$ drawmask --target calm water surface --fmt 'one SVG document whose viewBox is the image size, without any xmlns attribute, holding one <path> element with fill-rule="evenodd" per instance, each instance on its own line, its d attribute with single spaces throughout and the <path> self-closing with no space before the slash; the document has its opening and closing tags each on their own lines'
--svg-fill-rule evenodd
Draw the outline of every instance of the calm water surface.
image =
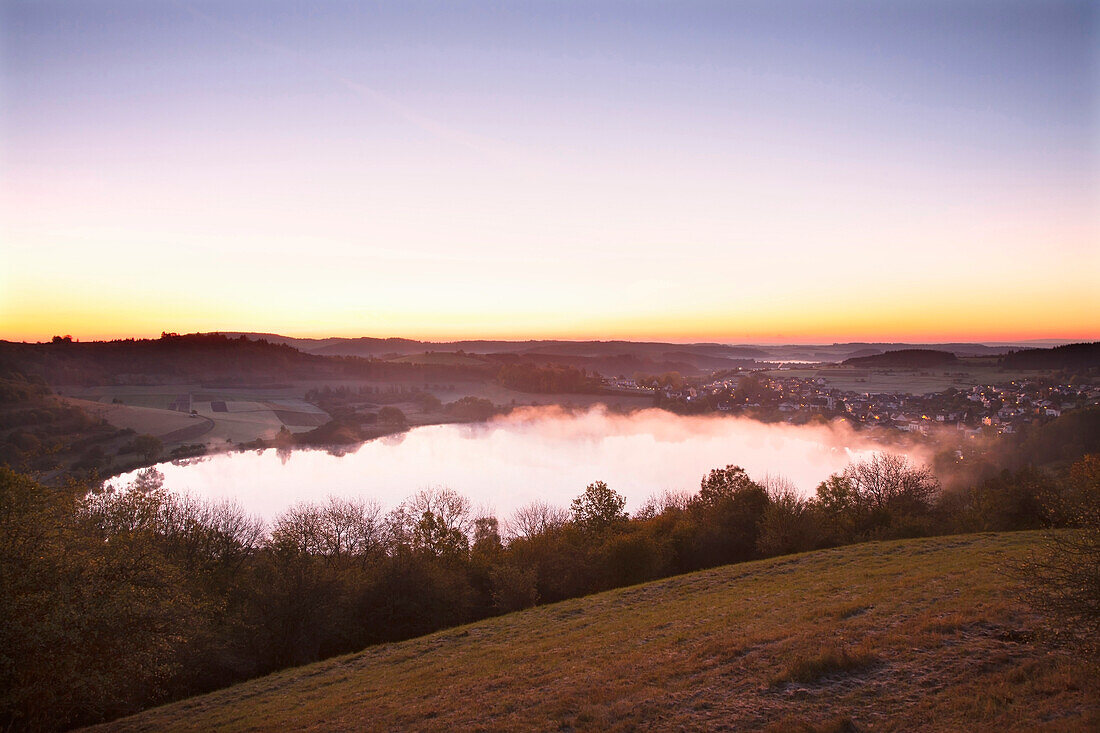
<svg viewBox="0 0 1100 733">
<path fill-rule="evenodd" d="M 170 489 L 212 499 L 234 498 L 246 509 L 269 520 L 296 502 L 319 500 L 329 496 L 377 498 L 388 509 L 422 488 L 447 487 L 467 495 L 475 507 L 490 509 L 502 518 L 536 498 L 564 507 L 592 481 L 602 480 L 628 498 L 628 510 L 637 510 L 649 496 L 666 489 L 698 489 L 700 479 L 709 469 L 737 463 L 759 480 L 767 474 L 784 476 L 805 492 L 855 458 L 869 456 L 877 446 L 845 428 L 769 425 L 741 418 L 683 417 L 657 410 L 645 410 L 625 416 L 611 415 L 599 407 L 573 415 L 551 408 L 525 409 L 485 424 L 428 426 L 360 445 L 339 456 L 323 451 L 279 452 L 275 450 L 218 455 L 180 465 L 168 463 L 159 466 Z M 112 482 L 121 485 L 133 476 L 123 475 Z"/>
</svg>

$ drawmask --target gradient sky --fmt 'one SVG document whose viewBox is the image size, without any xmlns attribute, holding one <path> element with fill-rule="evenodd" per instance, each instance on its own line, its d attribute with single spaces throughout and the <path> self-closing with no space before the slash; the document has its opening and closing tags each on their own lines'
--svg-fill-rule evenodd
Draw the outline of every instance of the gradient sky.
<svg viewBox="0 0 1100 733">
<path fill-rule="evenodd" d="M 651 338 L 734 342 L 1063 338 L 1100 339 L 1100 11 L 1090 2 L 437 2 L 90 2 L 3 2 L 0 20 L 0 197 L 0 338 L 36 340 L 67 332 L 82 339 L 204 330 L 249 330 L 320 336 Z"/>
</svg>

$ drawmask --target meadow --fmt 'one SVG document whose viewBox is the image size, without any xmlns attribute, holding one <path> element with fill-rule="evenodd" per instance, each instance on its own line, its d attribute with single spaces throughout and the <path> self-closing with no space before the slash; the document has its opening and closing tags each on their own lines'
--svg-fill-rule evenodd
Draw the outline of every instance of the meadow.
<svg viewBox="0 0 1100 733">
<path fill-rule="evenodd" d="M 1100 685 L 1094 667 L 1045 639 L 1042 619 L 1021 599 L 1025 582 L 1018 568 L 1044 541 L 1041 532 L 966 535 L 871 543 L 721 567 L 526 610 L 289 670 L 159 708 L 96 729 L 120 731 L 183 730 L 509 730 L 751 729 L 820 731 L 859 730 L 1088 730 L 1100 725 Z"/>
<path fill-rule="evenodd" d="M 325 423 L 329 418 L 323 411 L 303 400 L 304 388 L 295 386 L 273 388 L 213 390 L 198 384 L 171 384 L 156 386 L 122 385 L 83 388 L 64 385 L 58 389 L 63 398 L 116 427 L 132 429 L 139 433 L 154 435 L 170 447 L 180 444 L 201 442 L 211 447 L 273 438 L 284 426 L 292 432 L 303 432 Z M 189 410 L 195 410 L 195 417 L 189 416 Z"/>
</svg>

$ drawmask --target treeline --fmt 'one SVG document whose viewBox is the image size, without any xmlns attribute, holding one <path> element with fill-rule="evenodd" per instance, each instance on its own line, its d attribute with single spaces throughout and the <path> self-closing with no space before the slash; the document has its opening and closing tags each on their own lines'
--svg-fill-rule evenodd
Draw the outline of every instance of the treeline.
<svg viewBox="0 0 1100 733">
<path fill-rule="evenodd" d="M 186 382 L 231 384 L 237 386 L 261 386 L 288 380 L 356 378 L 385 380 L 440 381 L 459 379 L 492 379 L 492 367 L 405 363 L 345 356 L 322 356 L 304 353 L 286 344 L 215 334 L 164 334 L 158 339 L 129 339 L 110 341 L 77 342 L 68 337 L 56 337 L 49 343 L 20 343 L 0 341 L 0 362 L 56 385 L 154 384 Z"/>
<path fill-rule="evenodd" d="M 158 339 L 130 339 L 107 341 L 76 342 L 66 337 L 55 337 L 51 343 L 35 344 L 0 342 L 0 356 L 18 366 L 23 372 L 43 378 L 51 384 L 87 385 L 188 380 L 197 382 L 231 378 L 247 374 L 252 381 L 290 378 L 316 370 L 324 362 L 323 358 L 304 354 L 289 346 L 240 338 L 232 339 L 219 334 L 196 334 L 182 335 L 165 333 Z"/>
<path fill-rule="evenodd" d="M 600 390 L 601 382 L 598 376 L 588 374 L 587 370 L 564 366 L 546 366 L 542 367 L 527 363 L 510 363 L 501 366 L 497 375 L 497 382 L 503 386 L 520 391 L 542 393 L 575 393 L 596 392 Z"/>
<path fill-rule="evenodd" d="M 955 354 L 951 352 L 928 349 L 899 349 L 880 354 L 844 359 L 843 364 L 858 367 L 930 368 L 955 364 L 959 361 Z"/>
<path fill-rule="evenodd" d="M 160 475 L 150 469 L 126 490 L 52 490 L 6 468 L 0 468 L 0 722 L 3 728 L 52 729 L 104 720 L 279 669 L 493 615 L 705 567 L 871 539 L 1073 524 L 1079 506 L 1100 497 L 1100 456 L 1088 456 L 1058 475 L 1025 467 L 963 491 L 943 492 L 930 470 L 888 453 L 854 464 L 823 482 L 812 497 L 802 498 L 782 479 L 755 480 L 735 465 L 708 472 L 696 492 L 664 493 L 629 517 L 623 497 L 601 481 L 588 485 L 567 510 L 537 502 L 504 521 L 474 514 L 469 500 L 449 490 L 422 491 L 387 513 L 375 502 L 338 499 L 296 505 L 266 526 L 232 504 L 199 501 L 167 492 Z"/>
<path fill-rule="evenodd" d="M 1048 349 L 1029 349 L 1009 352 L 1002 357 L 1001 364 L 1004 368 L 1015 369 L 1036 369 L 1082 371 L 1100 369 L 1100 342 L 1068 344 Z"/>
</svg>

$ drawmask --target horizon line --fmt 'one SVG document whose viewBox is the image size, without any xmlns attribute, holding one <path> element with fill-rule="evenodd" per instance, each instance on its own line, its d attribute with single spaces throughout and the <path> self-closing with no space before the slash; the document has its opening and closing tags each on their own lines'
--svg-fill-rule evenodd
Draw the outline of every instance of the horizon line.
<svg viewBox="0 0 1100 733">
<path fill-rule="evenodd" d="M 818 340 L 774 340 L 742 341 L 703 336 L 663 337 L 582 337 L 540 336 L 520 337 L 468 336 L 460 337 L 348 335 L 295 335 L 291 332 L 251 331 L 228 329 L 181 331 L 164 330 L 159 333 L 117 334 L 96 334 L 85 336 L 68 333 L 53 333 L 48 336 L 0 336 L 0 340 L 12 343 L 35 344 L 49 343 L 56 336 L 71 337 L 74 342 L 90 343 L 131 340 L 157 340 L 165 334 L 190 335 L 245 335 L 259 338 L 272 337 L 308 341 L 347 340 L 351 341 L 363 339 L 412 341 L 425 344 L 456 344 L 470 342 L 530 343 L 536 342 L 591 343 L 651 343 L 685 345 L 711 344 L 734 347 L 741 346 L 833 346 L 855 344 L 939 345 L 956 344 L 999 346 L 1040 344 L 1061 345 L 1100 341 L 1100 336 L 1033 336 L 1018 338 L 970 338 L 958 336 L 933 338 L 877 337 L 853 337 L 847 340 L 837 338 Z"/>
</svg>

